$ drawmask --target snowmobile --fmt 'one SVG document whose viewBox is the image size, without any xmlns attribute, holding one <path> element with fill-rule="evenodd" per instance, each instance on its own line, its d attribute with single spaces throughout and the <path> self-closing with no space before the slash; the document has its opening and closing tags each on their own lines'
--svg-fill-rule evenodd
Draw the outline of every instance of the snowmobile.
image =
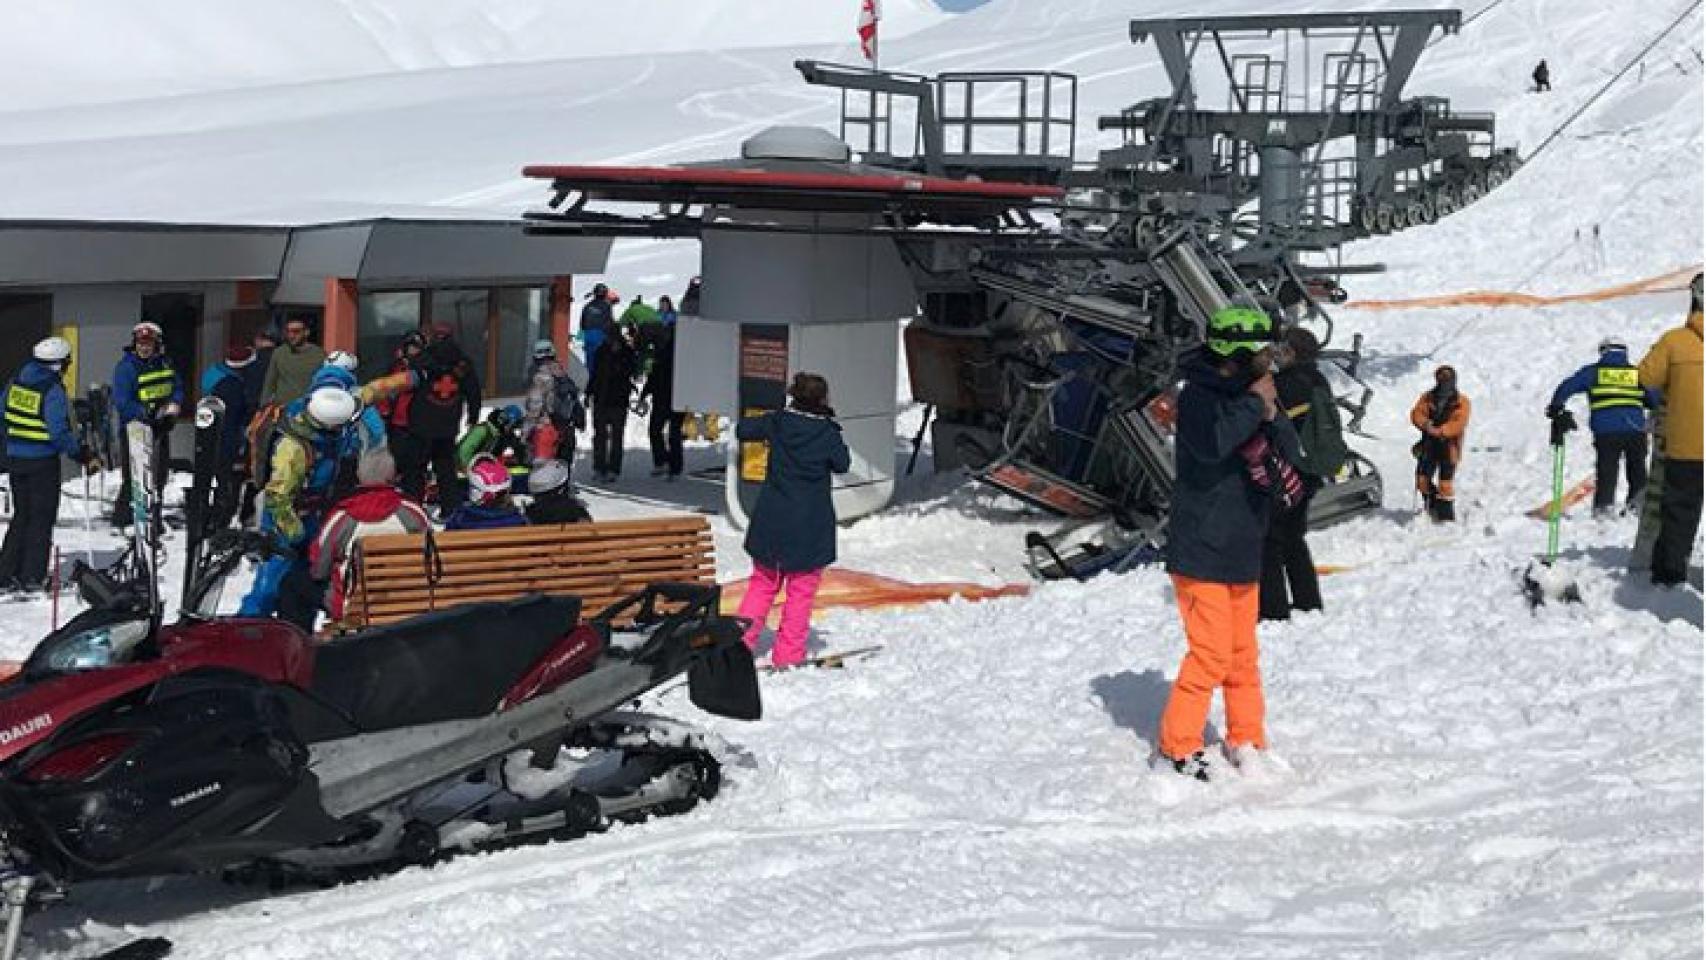
<svg viewBox="0 0 1706 960">
<path fill-rule="evenodd" d="M 15 960 L 25 910 L 87 880 L 223 870 L 335 880 L 437 859 L 455 852 L 588 833 L 614 821 L 681 812 L 717 794 L 721 771 L 704 734 L 682 723 L 617 709 L 686 671 L 693 702 L 719 715 L 756 720 L 761 710 L 752 659 L 741 641 L 743 621 L 718 615 L 718 587 L 656 583 L 582 622 L 578 598 L 538 595 L 436 611 L 318 645 L 296 627 L 277 620 L 214 617 L 220 586 L 242 559 L 269 550 L 262 534 L 226 531 L 199 545 L 180 620 L 162 626 L 152 563 L 140 537 L 112 569 L 79 569 L 75 582 L 90 607 L 39 643 L 14 680 L 0 686 L 0 884 L 8 916 L 0 960 Z"/>
</svg>

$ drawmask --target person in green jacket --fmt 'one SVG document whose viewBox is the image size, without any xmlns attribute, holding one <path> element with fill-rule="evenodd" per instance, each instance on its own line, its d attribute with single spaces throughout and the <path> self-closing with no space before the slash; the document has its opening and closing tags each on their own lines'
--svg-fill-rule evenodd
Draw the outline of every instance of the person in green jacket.
<svg viewBox="0 0 1706 960">
<path fill-rule="evenodd" d="M 523 418 L 522 410 L 516 404 L 493 409 L 484 420 L 468 430 L 457 443 L 458 466 L 465 474 L 475 459 L 483 455 L 491 456 L 503 463 L 505 452 L 510 454 L 507 465 L 516 492 L 526 492 L 530 458 L 527 445 L 521 440 L 518 429 Z"/>
<path fill-rule="evenodd" d="M 326 354 L 322 347 L 309 341 L 309 327 L 306 321 L 292 318 L 284 326 L 284 343 L 273 351 L 263 381 L 260 400 L 261 407 L 272 404 L 284 405 L 308 395 L 313 376 L 326 361 Z"/>
</svg>

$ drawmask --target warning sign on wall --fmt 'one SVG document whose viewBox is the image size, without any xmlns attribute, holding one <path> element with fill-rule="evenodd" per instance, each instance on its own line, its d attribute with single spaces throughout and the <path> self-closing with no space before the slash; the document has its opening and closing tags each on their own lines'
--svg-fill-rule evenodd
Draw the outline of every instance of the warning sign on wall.
<svg viewBox="0 0 1706 960">
<path fill-rule="evenodd" d="M 783 409 L 787 402 L 789 329 L 786 325 L 742 324 L 740 333 L 738 386 L 741 417 L 754 417 Z M 765 443 L 741 443 L 739 467 L 740 479 L 746 484 L 761 484 L 766 476 L 769 450 Z"/>
</svg>

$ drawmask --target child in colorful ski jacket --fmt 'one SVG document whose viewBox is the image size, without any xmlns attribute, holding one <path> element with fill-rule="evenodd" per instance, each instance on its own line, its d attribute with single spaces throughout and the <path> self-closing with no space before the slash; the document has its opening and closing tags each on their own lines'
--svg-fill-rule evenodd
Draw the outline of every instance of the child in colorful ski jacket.
<svg viewBox="0 0 1706 960">
<path fill-rule="evenodd" d="M 1215 690 L 1223 689 L 1226 714 L 1225 754 L 1235 765 L 1243 765 L 1267 746 L 1257 633 L 1263 541 L 1278 490 L 1260 488 L 1251 475 L 1244 452 L 1250 444 L 1265 444 L 1293 464 L 1299 454 L 1295 430 L 1279 408 L 1265 347 L 1272 336 L 1272 319 L 1258 309 L 1230 307 L 1212 316 L 1205 345 L 1179 362 L 1186 385 L 1178 397 L 1176 429 L 1176 481 L 1168 524 L 1166 566 L 1174 584 L 1188 647 L 1161 720 L 1158 751 L 1180 774 L 1206 780 L 1212 776 L 1201 736 Z"/>
<path fill-rule="evenodd" d="M 446 531 L 496 529 L 528 525 L 528 519 L 511 500 L 512 481 L 508 470 L 494 456 L 483 454 L 475 458 L 468 468 L 468 500 L 445 519 Z"/>
<path fill-rule="evenodd" d="M 851 466 L 850 454 L 830 406 L 827 381 L 817 374 L 798 373 L 789 388 L 791 406 L 779 412 L 739 421 L 736 435 L 741 442 L 767 442 L 769 450 L 765 477 L 751 516 L 744 545 L 753 563 L 753 573 L 738 614 L 752 622 L 744 638 L 749 647 L 756 646 L 777 593 L 786 591 L 783 613 L 772 653 L 772 663 L 780 668 L 799 664 L 805 656 L 812 606 L 824 569 L 836 560 L 836 519 L 833 502 L 831 474 L 847 473 Z"/>
</svg>

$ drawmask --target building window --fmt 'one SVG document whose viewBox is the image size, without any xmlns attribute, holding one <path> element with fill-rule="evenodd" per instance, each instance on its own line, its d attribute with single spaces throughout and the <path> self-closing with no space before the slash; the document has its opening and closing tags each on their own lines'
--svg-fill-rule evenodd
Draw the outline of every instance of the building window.
<svg viewBox="0 0 1706 960">
<path fill-rule="evenodd" d="M 549 310 L 549 287 L 470 288 L 364 292 L 359 297 L 357 352 L 361 362 L 359 376 L 364 382 L 388 371 L 400 340 L 406 333 L 441 324 L 449 328 L 453 338 L 472 362 L 485 396 L 512 398 L 525 394 L 533 344 L 546 333 Z"/>
<path fill-rule="evenodd" d="M 495 383 L 490 392 L 495 396 L 514 397 L 526 394 L 533 343 L 541 338 L 549 307 L 548 287 L 526 287 L 522 288 L 502 288 L 497 291 L 497 330 Z"/>
<path fill-rule="evenodd" d="M 483 289 L 437 289 L 429 291 L 431 307 L 428 319 L 429 326 L 448 325 L 456 343 L 471 360 L 481 385 L 482 394 L 490 396 L 490 315 L 491 301 L 490 290 Z"/>
<path fill-rule="evenodd" d="M 421 327 L 421 294 L 417 291 L 364 292 L 359 299 L 357 341 L 357 355 L 360 362 L 358 377 L 364 381 L 380 376 L 390 368 L 397 346 L 405 335 Z"/>
</svg>

